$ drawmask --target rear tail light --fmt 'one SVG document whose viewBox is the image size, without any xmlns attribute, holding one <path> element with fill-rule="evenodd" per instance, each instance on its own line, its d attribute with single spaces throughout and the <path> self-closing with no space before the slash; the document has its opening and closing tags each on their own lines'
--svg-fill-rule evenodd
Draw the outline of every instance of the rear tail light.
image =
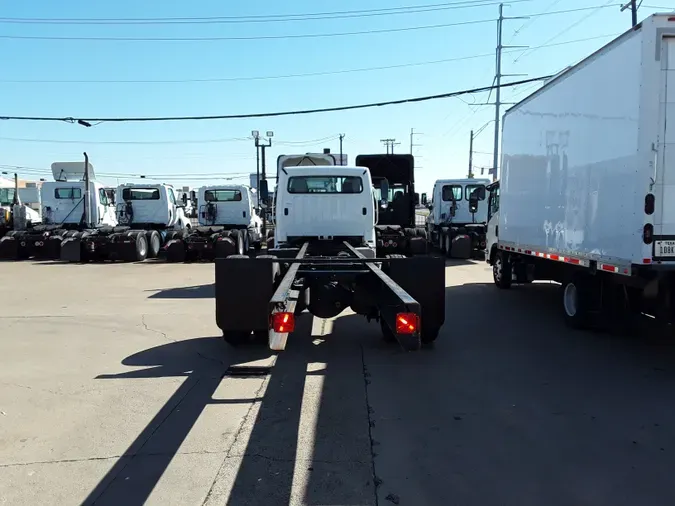
<svg viewBox="0 0 675 506">
<path fill-rule="evenodd" d="M 419 318 L 417 314 L 413 313 L 398 313 L 396 316 L 396 332 L 399 334 L 412 334 L 418 331 L 419 325 Z"/>
<path fill-rule="evenodd" d="M 271 326 L 274 331 L 278 333 L 284 333 L 293 332 L 295 324 L 294 319 L 294 314 L 287 312 L 281 312 L 272 314 L 271 319 Z"/>
<path fill-rule="evenodd" d="M 646 214 L 649 215 L 653 214 L 655 209 L 655 197 L 654 195 L 650 193 L 645 196 L 645 205 L 644 209 Z"/>
<path fill-rule="evenodd" d="M 643 242 L 646 244 L 651 244 L 653 241 L 653 226 L 650 224 L 646 224 L 643 229 Z"/>
</svg>

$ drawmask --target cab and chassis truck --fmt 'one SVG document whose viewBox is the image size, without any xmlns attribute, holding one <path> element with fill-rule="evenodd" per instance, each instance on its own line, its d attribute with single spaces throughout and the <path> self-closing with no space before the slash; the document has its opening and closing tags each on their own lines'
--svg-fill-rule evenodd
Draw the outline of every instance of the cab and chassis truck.
<svg viewBox="0 0 675 506">
<path fill-rule="evenodd" d="M 487 259 L 492 266 L 495 285 L 503 289 L 537 280 L 552 280 L 561 283 L 560 305 L 565 321 L 574 328 L 614 325 L 630 329 L 624 317 L 644 313 L 671 324 L 675 322 L 675 16 L 671 14 L 652 15 L 581 62 L 550 80 L 538 91 L 505 112 L 502 139 L 502 179 L 490 186 Z"/>
<path fill-rule="evenodd" d="M 306 309 L 319 319 L 335 317 L 348 308 L 370 320 L 379 320 L 384 339 L 399 342 L 405 350 L 415 350 L 435 340 L 445 319 L 445 264 L 443 259 L 423 256 L 408 258 L 398 254 L 377 258 L 375 225 L 376 203 L 369 170 L 364 167 L 331 166 L 317 167 L 281 167 L 276 192 L 276 224 L 273 248 L 257 258 L 235 255 L 215 260 L 216 320 L 225 340 L 234 346 L 255 340 L 266 341 L 272 350 L 284 351 L 289 334 L 295 329 L 295 317 Z M 233 289 L 233 287 L 255 287 L 255 289 Z M 266 185 L 261 185 L 261 195 L 266 191 Z"/>
</svg>

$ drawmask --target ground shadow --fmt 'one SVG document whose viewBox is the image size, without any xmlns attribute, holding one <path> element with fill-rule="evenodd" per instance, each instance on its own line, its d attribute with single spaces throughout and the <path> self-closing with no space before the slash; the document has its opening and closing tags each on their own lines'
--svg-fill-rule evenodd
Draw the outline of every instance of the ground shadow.
<svg viewBox="0 0 675 506">
<path fill-rule="evenodd" d="M 151 348 L 128 357 L 122 361 L 123 365 L 143 368 L 114 374 L 102 375 L 96 379 L 110 380 L 149 378 L 184 377 L 184 381 L 91 492 L 82 504 L 106 504 L 143 505 L 147 499 L 206 406 L 213 403 L 252 403 L 253 399 L 214 400 L 213 395 L 229 365 L 254 361 L 271 356 L 268 349 L 260 347 L 249 347 L 233 350 L 219 338 L 209 337 L 174 342 Z M 144 458 L 143 448 L 151 441 L 162 451 L 152 453 L 152 459 Z M 136 479 L 129 480 L 130 475 Z"/>
<path fill-rule="evenodd" d="M 206 298 L 215 298 L 215 284 L 213 283 L 201 285 L 154 290 L 145 290 L 145 292 L 156 292 L 147 297 L 151 299 L 183 299 Z"/>
<path fill-rule="evenodd" d="M 624 337 L 603 333 L 571 330 L 564 325 L 558 285 L 543 282 L 501 291 L 491 283 L 470 283 L 446 288 L 447 320 L 433 351 L 404 357 L 385 356 L 379 348 L 364 346 L 366 363 L 371 382 L 368 389 L 375 442 L 375 470 L 382 484 L 378 488 L 379 504 L 399 503 L 423 506 L 441 504 L 518 504 L 523 506 L 585 504 L 593 505 L 674 504 L 675 499 L 668 471 L 675 463 L 675 455 L 670 451 L 675 435 L 675 412 L 669 396 L 675 385 L 675 345 L 650 339 L 644 332 Z"/>
</svg>

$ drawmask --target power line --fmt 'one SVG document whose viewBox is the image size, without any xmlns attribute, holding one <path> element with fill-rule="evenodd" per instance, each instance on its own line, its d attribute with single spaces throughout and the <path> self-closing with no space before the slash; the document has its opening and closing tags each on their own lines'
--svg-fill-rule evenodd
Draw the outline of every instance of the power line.
<svg viewBox="0 0 675 506">
<path fill-rule="evenodd" d="M 310 13 L 237 16 L 174 17 L 128 18 L 22 18 L 8 17 L 0 18 L 0 24 L 35 24 L 58 25 L 170 25 L 193 24 L 226 24 L 269 23 L 359 18 L 444 11 L 497 5 L 499 0 L 464 0 L 452 2 L 389 8 Z M 510 4 L 527 2 L 532 0 L 511 0 Z"/>
<path fill-rule="evenodd" d="M 561 36 L 599 12 L 603 8 L 610 7 L 616 4 L 613 4 L 614 0 L 608 0 L 605 4 L 591 8 L 592 12 L 584 16 L 573 23 L 569 25 L 565 28 L 552 37 L 545 41 L 543 45 L 549 44 L 554 40 Z M 530 55 L 540 48 L 531 48 L 526 50 L 513 60 L 514 64 L 525 56 Z"/>
<path fill-rule="evenodd" d="M 86 41 L 118 41 L 141 42 L 187 42 L 210 41 L 239 41 L 293 39 L 322 38 L 389 33 L 393 33 L 435 29 L 493 22 L 493 19 L 485 19 L 451 23 L 372 30 L 365 30 L 348 32 L 272 35 L 248 36 L 210 37 L 122 37 L 100 36 L 87 37 L 83 36 L 33 36 L 11 35 L 0 35 L 0 39 L 37 40 Z"/>
<path fill-rule="evenodd" d="M 239 76 L 222 78 L 143 80 L 96 79 L 92 80 L 55 79 L 35 80 L 20 80 L 12 79 L 0 80 L 0 83 L 23 84 L 35 83 L 44 84 L 72 84 L 76 83 L 91 84 L 155 84 L 178 83 L 219 82 L 227 82 L 288 79 L 295 78 L 312 77 L 386 70 L 412 67 L 433 65 L 466 60 L 490 57 L 495 57 L 493 52 L 473 55 L 435 60 L 396 64 L 384 66 L 366 67 L 340 70 L 264 76 Z M 530 49 L 541 49 L 617 36 L 614 33 L 559 42 L 530 47 Z M 505 50 L 503 54 L 518 52 L 523 50 Z"/>
<path fill-rule="evenodd" d="M 25 40 L 98 41 L 159 42 L 186 42 L 209 41 L 237 41 L 322 38 L 389 33 L 395 33 L 453 27 L 488 23 L 496 21 L 495 19 L 479 19 L 460 22 L 406 27 L 371 30 L 365 30 L 345 32 L 297 34 L 246 36 L 212 37 L 126 37 L 104 36 L 56 36 L 22 35 L 0 35 L 0 39 Z M 528 17 L 559 14 L 584 10 L 605 8 L 606 4 L 601 6 L 580 8 L 554 12 L 530 14 Z"/>
<path fill-rule="evenodd" d="M 107 141 L 74 140 L 46 139 L 40 139 L 5 137 L 0 137 L 0 141 L 52 144 L 74 144 L 107 145 L 163 145 L 186 144 L 217 144 L 231 142 L 248 142 L 252 139 L 249 137 L 195 140 L 176 140 L 142 141 L 117 140 Z M 308 146 L 315 145 L 337 139 L 337 135 L 318 139 L 303 141 L 276 141 L 276 144 L 291 146 Z"/>
<path fill-rule="evenodd" d="M 66 117 L 32 116 L 0 116 L 0 120 L 36 121 L 41 122 L 57 122 L 78 123 L 84 126 L 88 126 L 92 123 L 153 122 L 211 120 L 240 119 L 287 116 L 332 112 L 336 112 L 410 103 L 414 103 L 453 97 L 461 95 L 484 92 L 494 88 L 494 85 L 433 95 L 370 103 L 330 107 L 299 110 L 242 114 L 198 116 L 133 117 L 84 118 Z M 542 76 L 533 78 L 501 84 L 500 87 L 510 87 L 550 78 L 552 76 Z"/>
</svg>

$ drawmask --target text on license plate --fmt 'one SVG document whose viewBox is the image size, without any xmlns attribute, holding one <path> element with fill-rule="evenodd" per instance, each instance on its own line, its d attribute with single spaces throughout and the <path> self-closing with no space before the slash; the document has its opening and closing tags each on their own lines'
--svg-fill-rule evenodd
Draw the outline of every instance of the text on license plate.
<svg viewBox="0 0 675 506">
<path fill-rule="evenodd" d="M 675 257 L 675 240 L 669 240 L 665 241 L 655 241 L 655 256 L 660 257 L 671 257 L 669 256 Z"/>
</svg>

